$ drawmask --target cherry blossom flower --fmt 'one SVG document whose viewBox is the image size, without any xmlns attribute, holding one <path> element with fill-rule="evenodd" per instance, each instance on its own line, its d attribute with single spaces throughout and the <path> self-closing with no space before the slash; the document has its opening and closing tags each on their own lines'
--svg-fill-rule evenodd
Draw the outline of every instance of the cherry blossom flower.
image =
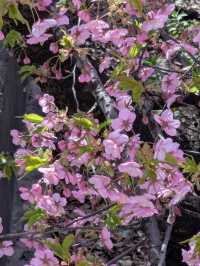
<svg viewBox="0 0 200 266">
<path fill-rule="evenodd" d="M 160 161 L 164 161 L 167 154 L 171 154 L 173 156 L 180 162 L 184 162 L 185 160 L 183 156 L 184 155 L 183 151 L 179 149 L 179 144 L 175 142 L 170 138 L 165 139 L 163 138 L 158 141 L 155 146 L 155 151 L 154 158 L 160 160 Z"/>
<path fill-rule="evenodd" d="M 90 37 L 90 33 L 86 26 L 85 25 L 81 25 L 79 26 L 75 26 L 71 28 L 71 35 L 76 44 L 76 45 L 80 45 L 84 44 L 86 40 Z"/>
<path fill-rule="evenodd" d="M 34 258 L 31 259 L 30 264 L 26 264 L 25 266 L 59 266 L 59 262 L 51 250 L 42 248 L 43 249 L 37 249 L 34 254 Z"/>
<path fill-rule="evenodd" d="M 26 143 L 26 142 L 23 135 L 19 130 L 15 129 L 12 129 L 10 133 L 12 137 L 12 140 L 13 144 L 23 147 L 25 147 Z"/>
<path fill-rule="evenodd" d="M 123 173 L 126 173 L 132 177 L 142 177 L 143 175 L 143 173 L 141 169 L 140 170 L 140 165 L 138 163 L 131 161 L 127 161 L 129 162 L 121 163 L 118 167 L 119 171 Z"/>
<path fill-rule="evenodd" d="M 149 13 L 150 20 L 144 22 L 142 26 L 142 29 L 147 32 L 151 31 L 152 30 L 156 30 L 164 27 L 164 25 L 168 19 L 168 16 L 172 13 L 175 8 L 175 5 L 173 4 L 169 4 L 163 9 L 158 10 L 155 14 L 154 12 Z"/>
<path fill-rule="evenodd" d="M 105 157 L 109 160 L 120 159 L 121 155 L 122 150 L 123 152 L 124 146 L 128 141 L 128 136 L 120 133 L 120 130 L 116 130 L 116 131 L 111 132 L 108 137 L 108 138 L 103 141 L 103 143 L 105 150 Z"/>
<path fill-rule="evenodd" d="M 54 42 L 50 44 L 49 49 L 51 52 L 55 54 L 58 53 L 59 49 L 59 47 L 57 43 L 55 42 Z"/>
<path fill-rule="evenodd" d="M 173 74 L 165 75 L 162 80 L 161 89 L 164 94 L 165 97 L 167 98 L 171 97 L 175 93 L 177 89 L 180 84 L 180 80 L 178 74 L 176 73 L 171 73 Z"/>
<path fill-rule="evenodd" d="M 39 101 L 39 105 L 42 107 L 42 111 L 45 113 L 54 112 L 55 110 L 54 97 L 47 94 L 45 94 L 41 97 L 40 97 Z"/>
<path fill-rule="evenodd" d="M 72 0 L 73 5 L 79 10 L 80 9 L 82 0 Z"/>
<path fill-rule="evenodd" d="M 23 62 L 26 66 L 26 64 L 30 64 L 31 62 L 30 58 L 26 56 L 23 60 Z"/>
<path fill-rule="evenodd" d="M 56 193 L 52 196 L 46 195 L 42 195 L 39 200 L 39 201 L 36 202 L 37 206 L 37 207 L 42 209 L 49 215 L 57 217 L 57 216 L 61 216 L 64 212 L 64 208 L 63 208 L 66 204 L 66 199 L 61 197 L 60 196 L 60 195 Z"/>
<path fill-rule="evenodd" d="M 36 3 L 36 7 L 37 7 L 39 11 L 45 11 L 48 6 L 52 3 L 52 0 L 37 0 Z"/>
<path fill-rule="evenodd" d="M 20 193 L 20 197 L 24 200 L 31 202 L 29 203 L 34 203 L 38 201 L 41 198 L 42 194 L 42 189 L 40 185 L 38 184 L 33 184 L 31 189 L 30 190 L 24 187 L 20 187 L 19 190 L 21 194 Z"/>
<path fill-rule="evenodd" d="M 102 73 L 103 73 L 104 70 L 109 68 L 109 67 L 111 63 L 111 58 L 107 56 L 102 60 L 102 62 L 100 64 L 99 68 L 99 72 Z"/>
<path fill-rule="evenodd" d="M 117 29 L 107 31 L 104 37 L 104 40 L 107 44 L 107 42 L 111 42 L 115 45 L 119 47 L 120 46 L 122 45 L 124 37 L 128 34 L 128 33 L 127 29 L 119 28 Z"/>
<path fill-rule="evenodd" d="M 110 231 L 106 228 L 108 227 L 103 227 L 103 228 L 101 232 L 101 239 L 106 248 L 110 250 L 113 248 L 113 244 L 111 240 L 111 236 Z"/>
<path fill-rule="evenodd" d="M 56 19 L 57 25 L 58 26 L 68 25 L 69 23 L 69 19 L 67 15 L 65 14 L 67 10 L 68 9 L 63 8 L 61 9 L 60 9 L 58 14 L 54 17 L 55 21 Z"/>
<path fill-rule="evenodd" d="M 193 42 L 198 43 L 198 44 L 200 48 L 200 29 L 199 31 L 195 37 L 193 38 Z"/>
<path fill-rule="evenodd" d="M 5 37 L 3 32 L 1 30 L 0 32 L 0 41 L 4 40 Z"/>
<path fill-rule="evenodd" d="M 152 74 L 156 71 L 154 69 L 149 67 L 144 67 L 146 68 L 142 68 L 139 74 L 139 76 L 141 79 L 141 81 L 145 82 L 148 78 L 152 76 Z"/>
<path fill-rule="evenodd" d="M 200 256 L 199 252 L 196 251 L 197 239 L 196 241 L 195 237 L 198 239 L 199 239 L 199 232 L 198 234 L 191 239 L 189 243 L 189 250 L 182 249 L 182 254 L 183 260 L 181 260 L 189 266 L 199 266 L 200 264 Z"/>
<path fill-rule="evenodd" d="M 130 131 L 132 128 L 133 122 L 134 122 L 136 117 L 135 113 L 130 111 L 127 109 L 124 109 L 120 110 L 118 118 L 117 118 L 113 120 L 111 125 L 114 130 L 123 130 Z"/>
<path fill-rule="evenodd" d="M 154 118 L 155 120 L 168 135 L 172 136 L 176 136 L 176 129 L 180 127 L 180 121 L 175 119 L 174 121 L 173 116 L 173 114 L 171 110 L 165 110 L 160 116 L 158 115 L 154 115 Z"/>
<path fill-rule="evenodd" d="M 0 258 L 4 256 L 4 255 L 7 256 L 12 256 L 14 254 L 13 243 L 12 241 L 2 241 L 4 242 L 0 243 Z"/>
<path fill-rule="evenodd" d="M 88 22 L 92 19 L 91 18 L 89 12 L 86 10 L 82 10 L 78 12 L 78 15 L 81 20 L 87 23 Z"/>
<path fill-rule="evenodd" d="M 110 178 L 106 176 L 100 175 L 94 175 L 96 176 L 92 176 L 89 180 L 90 183 L 94 185 L 95 188 L 98 192 L 103 198 L 107 198 L 109 193 L 107 187 L 110 183 Z"/>
</svg>

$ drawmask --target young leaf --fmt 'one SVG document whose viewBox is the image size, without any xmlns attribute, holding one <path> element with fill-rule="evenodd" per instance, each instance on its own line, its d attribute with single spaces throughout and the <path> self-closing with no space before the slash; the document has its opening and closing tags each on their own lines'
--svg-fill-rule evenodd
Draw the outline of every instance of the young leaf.
<svg viewBox="0 0 200 266">
<path fill-rule="evenodd" d="M 37 124 L 42 122 L 44 119 L 45 118 L 39 115 L 34 113 L 29 113 L 31 114 L 25 114 L 23 117 L 23 119 L 30 122 L 35 123 Z"/>
<path fill-rule="evenodd" d="M 25 169 L 26 173 L 29 173 L 48 163 L 49 162 L 48 158 L 42 158 L 38 156 L 27 156 L 25 159 Z"/>
<path fill-rule="evenodd" d="M 4 42 L 7 47 L 14 48 L 16 45 L 21 43 L 22 39 L 21 33 L 17 31 L 13 30 L 10 30 L 8 34 L 7 34 Z"/>
<path fill-rule="evenodd" d="M 62 245 L 63 249 L 69 251 L 70 248 L 74 242 L 75 239 L 73 234 L 69 234 L 71 235 L 66 236 L 64 240 L 63 241 Z"/>
</svg>

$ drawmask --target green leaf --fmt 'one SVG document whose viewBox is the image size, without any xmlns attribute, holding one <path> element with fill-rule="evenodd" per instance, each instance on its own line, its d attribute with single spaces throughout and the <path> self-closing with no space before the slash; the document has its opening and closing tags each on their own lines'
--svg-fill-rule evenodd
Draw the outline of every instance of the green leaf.
<svg viewBox="0 0 200 266">
<path fill-rule="evenodd" d="M 80 147 L 79 146 L 80 152 L 81 155 L 87 152 L 89 152 L 89 153 L 93 151 L 94 151 L 94 147 L 89 145 Z"/>
<path fill-rule="evenodd" d="M 35 209 L 31 209 L 25 212 L 23 219 L 24 220 L 27 222 L 28 226 L 30 226 L 30 227 L 36 223 L 36 222 L 40 221 L 46 217 L 45 212 L 41 209 L 37 208 Z"/>
<path fill-rule="evenodd" d="M 140 101 L 140 97 L 141 98 L 143 91 L 144 93 L 144 88 L 142 84 L 134 79 L 129 77 L 123 76 L 119 78 L 120 82 L 120 87 L 123 89 L 127 90 L 131 90 L 132 94 L 133 103 L 134 101 L 137 105 Z"/>
<path fill-rule="evenodd" d="M 129 0 L 130 5 L 131 5 L 135 8 L 136 8 L 140 15 L 142 15 L 143 11 L 143 5 L 141 0 Z"/>
<path fill-rule="evenodd" d="M 122 208 L 118 205 L 116 205 L 112 207 L 108 212 L 106 216 L 105 222 L 106 224 L 109 228 L 114 230 L 115 229 L 120 225 L 122 224 L 122 222 L 118 215 L 118 214 L 121 209 Z"/>
<path fill-rule="evenodd" d="M 98 125 L 98 129 L 103 129 L 111 125 L 112 121 L 111 119 L 107 119 L 107 120 Z"/>
<path fill-rule="evenodd" d="M 129 52 L 129 56 L 132 58 L 134 58 L 138 56 L 142 47 L 142 45 L 141 44 L 138 44 L 134 45 L 134 46 L 130 48 Z"/>
<path fill-rule="evenodd" d="M 63 249 L 69 251 L 70 248 L 74 242 L 75 239 L 73 234 L 69 234 L 71 235 L 66 236 L 64 240 L 63 241 L 62 245 Z"/>
<path fill-rule="evenodd" d="M 45 118 L 39 115 L 34 113 L 29 113 L 31 114 L 25 114 L 23 117 L 23 119 L 30 122 L 35 123 L 37 124 L 42 122 L 44 119 Z"/>
<path fill-rule="evenodd" d="M 88 266 L 92 265 L 88 262 L 84 260 L 85 261 L 80 261 L 75 265 L 78 266 Z"/>
<path fill-rule="evenodd" d="M 8 14 L 9 18 L 13 19 L 17 25 L 17 22 L 15 21 L 19 21 L 23 24 L 27 24 L 27 22 L 24 18 L 19 10 L 19 9 L 16 3 L 11 3 L 9 6 L 8 10 Z"/>
<path fill-rule="evenodd" d="M 42 158 L 38 156 L 27 156 L 25 159 L 25 169 L 26 173 L 28 173 L 32 172 L 32 171 L 37 169 L 42 166 L 48 164 L 46 163 L 50 163 L 49 162 L 48 158 Z"/>
<path fill-rule="evenodd" d="M 179 163 L 177 159 L 172 155 L 169 153 L 167 153 L 165 157 L 165 161 L 170 164 L 175 165 L 179 165 Z"/>
<path fill-rule="evenodd" d="M 77 125 L 82 126 L 86 129 L 90 129 L 94 128 L 95 124 L 94 126 L 93 120 L 92 122 L 90 119 L 82 117 L 74 117 L 74 120 Z"/>
<path fill-rule="evenodd" d="M 188 158 L 187 157 L 186 162 L 183 166 L 183 171 L 184 173 L 195 174 L 198 170 L 198 165 L 193 158 Z"/>
<path fill-rule="evenodd" d="M 25 65 L 21 67 L 19 71 L 19 73 L 21 76 L 22 81 L 26 79 L 28 77 L 35 73 L 36 73 L 37 68 L 36 67 L 35 65 Z"/>
<path fill-rule="evenodd" d="M 4 42 L 7 47 L 9 47 L 14 48 L 16 45 L 21 43 L 22 39 L 21 33 L 17 31 L 13 30 L 10 30 L 8 34 L 7 34 L 5 39 Z"/>
<path fill-rule="evenodd" d="M 48 241 L 46 241 L 45 244 L 53 251 L 55 255 L 59 257 L 60 259 L 65 260 L 67 259 L 67 255 L 69 254 L 65 254 L 63 248 L 60 243 L 55 243 Z"/>
</svg>

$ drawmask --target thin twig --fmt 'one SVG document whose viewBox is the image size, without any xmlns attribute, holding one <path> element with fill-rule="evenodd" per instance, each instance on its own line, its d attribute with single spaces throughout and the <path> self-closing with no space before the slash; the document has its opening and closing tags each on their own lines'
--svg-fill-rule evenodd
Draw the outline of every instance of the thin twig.
<svg viewBox="0 0 200 266">
<path fill-rule="evenodd" d="M 77 98 L 76 90 L 75 89 L 76 75 L 76 67 L 77 67 L 75 63 L 72 73 L 73 75 L 73 77 L 72 90 L 74 98 L 76 105 L 77 112 L 80 112 L 79 103 L 78 99 Z"/>
<path fill-rule="evenodd" d="M 0 235 L 0 240 L 11 239 L 18 239 L 24 237 L 29 238 L 33 238 L 33 236 L 38 235 L 45 235 L 52 234 L 58 232 L 60 232 L 64 234 L 71 230 L 77 229 L 77 226 L 76 228 L 74 227 L 70 228 L 73 224 L 89 218 L 99 214 L 113 207 L 116 204 L 111 204 L 107 206 L 94 212 L 90 214 L 77 218 L 65 225 L 64 224 L 64 228 L 58 228 L 51 229 L 44 231 L 31 231 L 7 234 Z"/>
</svg>

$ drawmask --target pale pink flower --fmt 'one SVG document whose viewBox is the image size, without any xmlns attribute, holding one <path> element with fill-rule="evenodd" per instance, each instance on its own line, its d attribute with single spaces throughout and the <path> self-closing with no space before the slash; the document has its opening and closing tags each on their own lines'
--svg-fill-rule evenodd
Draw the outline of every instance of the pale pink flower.
<svg viewBox="0 0 200 266">
<path fill-rule="evenodd" d="M 0 245 L 0 258 L 4 256 L 4 255 L 7 256 L 12 256 L 14 254 L 13 243 L 12 241 L 3 241 Z"/>
<path fill-rule="evenodd" d="M 198 44 L 200 48 L 200 29 L 199 31 L 195 37 L 193 38 L 193 42 L 198 43 Z"/>
<path fill-rule="evenodd" d="M 109 68 L 111 63 L 111 58 L 108 56 L 106 56 L 101 62 L 99 68 L 99 72 L 102 73 L 103 73 L 103 71 Z"/>
<path fill-rule="evenodd" d="M 72 0 L 73 5 L 79 10 L 80 9 L 82 0 Z"/>
<path fill-rule="evenodd" d="M 76 44 L 76 45 L 80 45 L 84 44 L 89 37 L 90 37 L 90 33 L 86 26 L 85 25 L 81 25 L 79 26 L 75 26 L 71 28 L 71 35 L 73 38 Z"/>
<path fill-rule="evenodd" d="M 149 13 L 149 20 L 144 22 L 142 26 L 142 29 L 147 32 L 151 31 L 152 30 L 156 30 L 164 27 L 164 26 L 168 19 L 168 16 L 172 13 L 175 8 L 175 5 L 173 4 L 169 4 L 164 8 L 157 11 L 156 13 L 154 12 Z"/>
<path fill-rule="evenodd" d="M 31 45 L 38 44 L 38 43 L 42 44 L 48 40 L 48 39 L 54 35 L 51 34 L 44 34 L 38 37 L 33 36 L 29 35 L 28 37 L 30 38 L 27 39 L 27 43 Z"/>
<path fill-rule="evenodd" d="M 196 238 L 192 238 L 189 243 L 189 250 L 182 249 L 182 254 L 183 260 L 182 260 L 185 264 L 186 262 L 188 266 L 199 266 L 200 264 L 200 256 L 199 252 L 196 251 L 196 247 L 197 243 L 195 239 Z M 196 236 L 198 237 L 199 240 L 199 232 Z"/>
<path fill-rule="evenodd" d="M 39 11 L 45 11 L 48 6 L 52 3 L 52 0 L 37 0 L 36 3 L 36 7 L 37 7 Z"/>
<path fill-rule="evenodd" d="M 49 49 L 51 52 L 55 54 L 58 53 L 59 49 L 59 47 L 57 43 L 55 42 L 54 42 L 50 44 Z"/>
<path fill-rule="evenodd" d="M 40 248 L 41 249 L 37 249 L 34 254 L 34 258 L 32 258 L 29 265 L 24 265 L 27 266 L 59 266 L 59 262 L 57 258 L 54 255 L 52 251 L 48 249 Z"/>
<path fill-rule="evenodd" d="M 13 144 L 17 145 L 18 146 L 24 147 L 26 146 L 26 142 L 23 135 L 19 130 L 15 129 L 14 129 L 10 131 L 10 135 L 12 136 L 12 140 Z"/>
<path fill-rule="evenodd" d="M 30 64 L 31 62 L 30 58 L 26 56 L 23 60 L 23 62 L 26 66 L 26 64 Z"/>
<path fill-rule="evenodd" d="M 133 161 L 127 161 L 129 162 L 121 163 L 118 167 L 119 171 L 123 173 L 126 173 L 132 177 L 141 177 L 143 176 L 143 172 L 140 168 L 140 165 L 137 163 Z"/>
<path fill-rule="evenodd" d="M 111 42 L 116 46 L 118 47 L 122 45 L 124 38 L 128 33 L 128 30 L 126 29 L 121 28 L 121 29 L 120 28 L 116 29 L 107 31 L 104 37 L 104 40 L 107 44 L 107 42 Z"/>
<path fill-rule="evenodd" d="M 104 227 L 101 232 L 101 239 L 106 248 L 110 250 L 113 248 L 113 244 L 111 240 L 111 235 L 109 230 L 105 227 Z"/>
<path fill-rule="evenodd" d="M 135 122 L 136 117 L 135 113 L 130 111 L 127 109 L 124 109 L 120 110 L 118 118 L 114 119 L 112 122 L 111 127 L 115 130 L 123 130 L 130 131 L 132 128 L 134 120 Z"/>
<path fill-rule="evenodd" d="M 180 162 L 184 162 L 185 160 L 183 156 L 184 155 L 183 151 L 179 149 L 179 144 L 175 142 L 170 138 L 165 139 L 163 138 L 158 141 L 155 146 L 155 151 L 154 158 L 159 160 L 164 161 L 167 154 L 171 154 L 172 155 Z"/>
<path fill-rule="evenodd" d="M 116 131 L 111 132 L 108 137 L 108 138 L 103 141 L 103 143 L 105 151 L 105 157 L 109 160 L 120 159 L 121 157 L 121 153 L 123 150 L 125 145 L 128 141 L 128 139 L 129 139 L 127 135 L 123 134 L 120 133 L 120 130 L 116 130 Z"/>
<path fill-rule="evenodd" d="M 109 193 L 107 188 L 110 183 L 110 178 L 106 176 L 100 175 L 95 175 L 93 176 L 89 179 L 89 182 L 94 185 L 95 188 L 98 192 L 103 198 L 107 198 Z"/>
<path fill-rule="evenodd" d="M 170 110 L 165 110 L 160 116 L 158 115 L 154 115 L 154 118 L 155 120 L 161 127 L 166 133 L 167 134 L 171 136 L 176 136 L 176 129 L 180 127 L 180 121 L 175 119 L 173 119 L 173 112 Z"/>
<path fill-rule="evenodd" d="M 86 10 L 82 10 L 78 12 L 78 15 L 81 20 L 87 23 L 88 22 L 91 20 L 90 13 Z"/>
<path fill-rule="evenodd" d="M 42 111 L 45 113 L 47 113 L 55 111 L 54 97 L 47 94 L 44 94 L 43 96 L 39 98 L 39 105 L 42 107 Z"/>
<path fill-rule="evenodd" d="M 59 12 L 55 18 L 56 22 L 57 22 L 57 26 L 59 26 L 68 25 L 69 23 L 69 19 L 67 15 L 65 14 L 67 11 L 67 9 L 65 8 L 61 8 L 59 11 Z"/>
<path fill-rule="evenodd" d="M 4 40 L 5 37 L 3 32 L 1 30 L 0 32 L 0 41 Z"/>
<path fill-rule="evenodd" d="M 145 82 L 148 78 L 152 76 L 152 74 L 156 71 L 154 69 L 149 67 L 144 67 L 146 68 L 142 68 L 139 74 L 139 76 L 141 80 L 141 81 Z"/>
<path fill-rule="evenodd" d="M 161 86 L 161 90 L 163 93 L 164 97 L 168 99 L 169 98 L 174 95 L 177 89 L 180 85 L 180 79 L 177 73 L 171 73 L 173 74 L 166 75 L 163 77 Z"/>
<path fill-rule="evenodd" d="M 40 185 L 38 184 L 33 184 L 31 189 L 30 190 L 24 187 L 20 187 L 19 189 L 20 193 L 20 197 L 24 200 L 31 202 L 29 203 L 34 203 L 38 201 L 41 198 L 42 194 L 42 189 Z"/>
</svg>

